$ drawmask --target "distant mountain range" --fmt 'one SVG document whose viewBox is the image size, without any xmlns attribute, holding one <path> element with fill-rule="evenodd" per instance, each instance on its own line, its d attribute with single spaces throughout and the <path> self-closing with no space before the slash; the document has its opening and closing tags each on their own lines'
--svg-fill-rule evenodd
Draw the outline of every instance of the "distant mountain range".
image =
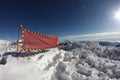
<svg viewBox="0 0 120 80">
<path fill-rule="evenodd" d="M 104 46 L 116 46 L 120 44 L 120 42 L 101 42 L 100 40 L 99 45 Z"/>
</svg>

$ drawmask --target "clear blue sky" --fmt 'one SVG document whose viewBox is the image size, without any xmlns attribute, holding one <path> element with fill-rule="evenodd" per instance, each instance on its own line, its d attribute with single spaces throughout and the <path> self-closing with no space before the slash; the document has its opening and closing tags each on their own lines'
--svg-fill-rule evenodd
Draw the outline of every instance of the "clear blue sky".
<svg viewBox="0 0 120 80">
<path fill-rule="evenodd" d="M 46 33 L 52 35 L 56 35 L 56 31 L 58 33 L 60 37 L 63 37 L 73 35 L 86 34 L 90 34 L 106 32 L 113 32 L 120 31 L 120 24 L 116 21 L 113 18 L 113 12 L 120 8 L 120 0 L 13 0 L 5 0 L 0 1 L 0 39 L 10 39 L 14 40 L 17 39 L 17 35 L 18 27 L 21 23 L 26 29 L 29 29 L 33 31 L 41 32 L 42 33 Z"/>
</svg>

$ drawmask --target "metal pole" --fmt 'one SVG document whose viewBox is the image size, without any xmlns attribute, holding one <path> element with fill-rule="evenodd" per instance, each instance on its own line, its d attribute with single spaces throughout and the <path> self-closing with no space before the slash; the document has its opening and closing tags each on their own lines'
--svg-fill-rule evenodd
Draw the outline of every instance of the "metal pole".
<svg viewBox="0 0 120 80">
<path fill-rule="evenodd" d="M 18 34 L 17 45 L 17 50 L 16 55 L 18 61 L 18 52 L 19 54 L 18 49 L 19 39 L 20 33 L 20 29 L 18 29 Z M 20 25 L 20 26 L 21 30 L 23 27 L 21 27 L 23 25 Z"/>
</svg>

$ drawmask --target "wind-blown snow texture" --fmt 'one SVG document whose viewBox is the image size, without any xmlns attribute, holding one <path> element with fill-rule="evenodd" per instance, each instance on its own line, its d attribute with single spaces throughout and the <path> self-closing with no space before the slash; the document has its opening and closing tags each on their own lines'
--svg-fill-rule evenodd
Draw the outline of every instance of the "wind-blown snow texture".
<svg viewBox="0 0 120 80">
<path fill-rule="evenodd" d="M 14 48 L 16 47 L 15 43 L 1 40 L 0 43 L 0 55 L 1 53 L 0 60 L 0 80 L 120 80 L 120 49 L 119 47 L 109 46 L 103 46 L 99 45 L 99 42 L 71 42 L 73 43 L 70 42 L 65 45 L 64 50 L 60 50 L 57 48 L 51 49 L 47 51 L 39 52 L 24 52 L 19 55 L 19 60 L 17 61 L 15 53 L 16 49 Z"/>
</svg>

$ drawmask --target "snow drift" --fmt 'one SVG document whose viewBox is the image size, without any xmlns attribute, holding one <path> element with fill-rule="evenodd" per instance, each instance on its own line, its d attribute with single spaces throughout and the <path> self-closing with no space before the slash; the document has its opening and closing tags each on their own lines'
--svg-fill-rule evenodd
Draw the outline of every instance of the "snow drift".
<svg viewBox="0 0 120 80">
<path fill-rule="evenodd" d="M 66 43 L 64 47 L 64 49 L 59 50 L 61 49 L 56 48 L 44 51 L 34 52 L 24 52 L 19 54 L 19 58 L 18 62 L 16 59 L 15 52 L 16 51 L 15 47 L 16 47 L 15 43 L 7 41 L 0 41 L 0 55 L 1 53 L 0 60 L 0 80 L 120 80 L 120 49 L 119 47 L 111 46 L 103 46 L 99 45 L 99 42 L 84 41 L 78 42 L 64 42 Z"/>
</svg>

